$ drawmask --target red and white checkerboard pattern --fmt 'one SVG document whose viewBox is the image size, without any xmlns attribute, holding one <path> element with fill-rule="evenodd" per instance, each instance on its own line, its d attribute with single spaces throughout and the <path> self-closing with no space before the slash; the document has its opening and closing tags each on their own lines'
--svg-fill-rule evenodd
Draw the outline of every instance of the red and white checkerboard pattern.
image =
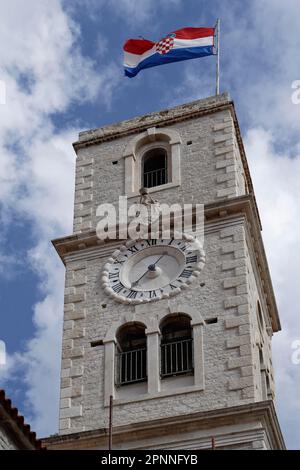
<svg viewBox="0 0 300 470">
<path fill-rule="evenodd" d="M 172 48 L 174 43 L 174 39 L 172 37 L 168 37 L 161 40 L 155 44 L 156 51 L 160 54 L 165 54 L 169 52 Z"/>
</svg>

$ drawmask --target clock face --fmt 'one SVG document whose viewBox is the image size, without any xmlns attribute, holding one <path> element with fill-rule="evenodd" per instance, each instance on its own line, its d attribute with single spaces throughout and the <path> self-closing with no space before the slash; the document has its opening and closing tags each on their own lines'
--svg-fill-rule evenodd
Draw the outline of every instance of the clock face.
<svg viewBox="0 0 300 470">
<path fill-rule="evenodd" d="M 105 292 L 116 300 L 123 303 L 140 303 L 158 300 L 175 295 L 192 283 L 199 274 L 204 265 L 205 255 L 200 243 L 190 235 L 183 235 L 182 239 L 160 239 L 129 241 L 119 249 L 115 251 L 104 267 L 102 281 Z"/>
</svg>

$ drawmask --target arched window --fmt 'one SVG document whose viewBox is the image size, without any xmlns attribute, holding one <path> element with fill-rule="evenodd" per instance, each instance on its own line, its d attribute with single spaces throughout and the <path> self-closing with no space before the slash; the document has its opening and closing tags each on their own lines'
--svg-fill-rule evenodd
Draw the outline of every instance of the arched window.
<svg viewBox="0 0 300 470">
<path fill-rule="evenodd" d="M 118 385 L 124 385 L 139 382 L 147 381 L 147 354 L 146 343 L 145 326 L 139 323 L 124 324 L 119 330 L 117 334 L 117 381 Z"/>
<path fill-rule="evenodd" d="M 168 183 L 168 158 L 166 149 L 162 148 L 156 148 L 149 150 L 143 155 L 142 174 L 143 187 L 149 188 L 162 185 Z"/>
<path fill-rule="evenodd" d="M 182 314 L 175 314 L 167 317 L 161 324 L 161 376 L 162 378 L 176 375 L 189 374 L 193 372 L 193 346 L 192 331 L 189 316 Z"/>
</svg>

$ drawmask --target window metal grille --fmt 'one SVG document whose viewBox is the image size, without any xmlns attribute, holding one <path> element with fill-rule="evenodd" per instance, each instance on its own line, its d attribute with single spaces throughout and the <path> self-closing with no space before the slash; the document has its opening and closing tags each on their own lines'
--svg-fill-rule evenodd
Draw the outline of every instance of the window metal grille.
<svg viewBox="0 0 300 470">
<path fill-rule="evenodd" d="M 144 187 L 149 188 L 161 185 L 167 183 L 167 170 L 166 168 L 162 168 L 160 169 L 144 172 Z"/>
<path fill-rule="evenodd" d="M 161 376 L 164 377 L 192 372 L 193 370 L 193 339 L 186 339 L 178 341 L 167 343 L 161 345 Z"/>
<path fill-rule="evenodd" d="M 144 187 L 150 188 L 164 184 L 168 183 L 167 158 L 167 153 L 165 149 L 161 148 L 156 148 L 146 152 L 143 158 L 143 178 Z"/>
<path fill-rule="evenodd" d="M 146 348 L 140 348 L 142 349 L 131 350 L 133 351 L 120 352 L 117 354 L 118 374 L 118 384 L 123 385 L 133 383 L 147 381 L 147 361 Z"/>
</svg>

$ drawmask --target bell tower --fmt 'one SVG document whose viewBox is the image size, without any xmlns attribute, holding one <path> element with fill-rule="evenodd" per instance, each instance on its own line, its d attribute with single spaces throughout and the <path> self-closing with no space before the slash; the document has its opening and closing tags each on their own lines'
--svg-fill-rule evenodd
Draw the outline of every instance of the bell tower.
<svg viewBox="0 0 300 470">
<path fill-rule="evenodd" d="M 281 328 L 261 235 L 261 224 L 234 105 L 228 94 L 222 94 L 97 129 L 80 133 L 74 148 L 77 155 L 73 235 L 52 242 L 66 267 L 59 435 L 48 439 L 47 446 L 54 449 L 106 449 L 111 395 L 113 407 L 113 449 L 209 449 L 213 437 L 217 449 L 284 449 L 284 443 L 274 408 L 275 393 L 271 349 L 272 336 Z M 200 234 L 187 227 L 180 240 L 170 237 L 158 239 L 120 240 L 116 237 L 103 241 L 96 235 L 99 218 L 98 206 L 102 204 L 119 204 L 119 196 L 127 196 L 128 205 L 140 201 L 140 187 L 148 188 L 144 193 L 151 202 L 204 204 L 204 245 Z"/>
</svg>

